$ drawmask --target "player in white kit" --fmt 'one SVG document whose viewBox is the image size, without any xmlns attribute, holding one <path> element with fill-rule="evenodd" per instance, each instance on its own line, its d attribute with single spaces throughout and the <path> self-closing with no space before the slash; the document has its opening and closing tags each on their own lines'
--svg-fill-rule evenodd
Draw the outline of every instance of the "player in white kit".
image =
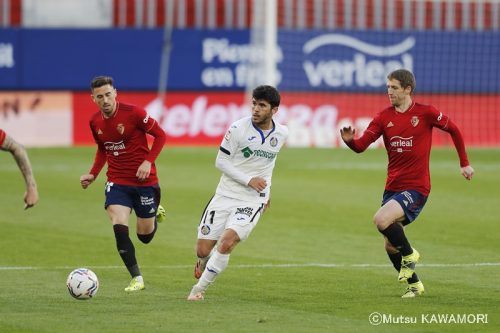
<svg viewBox="0 0 500 333">
<path fill-rule="evenodd" d="M 270 204 L 270 193 L 272 173 L 278 153 L 285 142 L 288 135 L 288 128 L 273 121 L 273 116 L 278 110 L 280 99 L 279 93 L 274 87 L 263 85 L 254 89 L 252 95 L 252 115 L 241 119 L 233 123 L 227 131 L 221 144 L 216 160 L 216 167 L 221 171 L 222 175 L 214 196 L 210 201 L 204 211 L 198 229 L 197 252 L 198 259 L 195 268 L 194 275 L 199 281 L 193 287 L 187 299 L 193 301 L 203 300 L 206 289 L 227 266 L 230 254 L 239 242 L 247 239 L 264 211 Z"/>
</svg>

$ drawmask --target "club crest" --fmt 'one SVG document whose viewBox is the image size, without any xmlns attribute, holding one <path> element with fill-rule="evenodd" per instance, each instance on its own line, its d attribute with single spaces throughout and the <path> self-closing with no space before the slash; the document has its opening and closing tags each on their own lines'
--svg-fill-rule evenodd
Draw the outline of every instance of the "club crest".
<svg viewBox="0 0 500 333">
<path fill-rule="evenodd" d="M 276 137 L 272 137 L 270 140 L 270 143 L 271 147 L 276 147 L 278 143 L 278 139 Z"/>
<path fill-rule="evenodd" d="M 411 119 L 411 123 L 413 127 L 416 127 L 417 126 L 419 122 L 419 118 L 417 116 L 413 116 Z"/>
</svg>

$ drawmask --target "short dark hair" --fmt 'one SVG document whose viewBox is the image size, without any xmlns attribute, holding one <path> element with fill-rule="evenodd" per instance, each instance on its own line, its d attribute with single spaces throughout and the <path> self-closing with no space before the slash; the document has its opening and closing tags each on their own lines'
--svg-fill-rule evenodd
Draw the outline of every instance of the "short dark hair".
<svg viewBox="0 0 500 333">
<path fill-rule="evenodd" d="M 264 100 L 268 102 L 271 106 L 271 109 L 280 105 L 280 95 L 278 90 L 274 87 L 267 85 L 260 85 L 254 89 L 252 93 L 252 97 L 256 100 Z"/>
<path fill-rule="evenodd" d="M 394 79 L 399 81 L 403 89 L 408 88 L 406 87 L 411 87 L 411 93 L 413 93 L 416 87 L 416 81 L 414 76 L 413 73 L 408 70 L 404 69 L 399 69 L 390 73 L 386 78 L 390 80 Z"/>
<path fill-rule="evenodd" d="M 92 91 L 96 88 L 103 87 L 101 86 L 109 85 L 113 87 L 113 78 L 109 76 L 97 76 L 93 78 L 90 85 Z"/>
</svg>

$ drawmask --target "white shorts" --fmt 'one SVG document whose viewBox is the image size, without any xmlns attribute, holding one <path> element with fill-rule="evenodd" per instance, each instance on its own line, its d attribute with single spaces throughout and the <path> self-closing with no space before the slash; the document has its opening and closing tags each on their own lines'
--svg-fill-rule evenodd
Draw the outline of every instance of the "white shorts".
<svg viewBox="0 0 500 333">
<path fill-rule="evenodd" d="M 246 240 L 258 222 L 264 208 L 264 204 L 252 203 L 222 196 L 216 194 L 208 204 L 203 213 L 198 228 L 198 239 L 218 240 L 222 234 L 226 229 L 232 229 L 237 233 L 241 241 Z"/>
</svg>

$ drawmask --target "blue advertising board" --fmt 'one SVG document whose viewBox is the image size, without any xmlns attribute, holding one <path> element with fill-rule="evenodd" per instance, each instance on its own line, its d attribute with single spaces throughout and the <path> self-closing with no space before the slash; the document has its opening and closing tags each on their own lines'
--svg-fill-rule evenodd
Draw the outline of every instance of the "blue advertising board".
<svg viewBox="0 0 500 333">
<path fill-rule="evenodd" d="M 284 91 L 384 92 L 387 72 L 403 67 L 413 71 L 417 79 L 417 91 L 433 93 L 500 93 L 500 66 L 497 59 L 500 54 L 500 32 L 386 31 L 367 31 L 285 30 L 278 31 L 278 49 L 277 53 L 279 88 Z M 103 74 L 115 77 L 117 87 L 122 90 L 156 90 L 158 86 L 160 65 L 164 43 L 163 29 L 71 29 L 0 29 L 0 88 L 13 90 L 34 89 L 67 90 L 86 90 L 92 77 Z M 168 89 L 176 91 L 233 91 L 245 89 L 249 76 L 262 75 L 254 70 L 252 64 L 268 56 L 263 49 L 250 44 L 250 30 L 218 30 L 175 29 L 172 36 L 169 64 Z"/>
<path fill-rule="evenodd" d="M 15 89 L 19 84 L 18 75 L 19 61 L 18 30 L 10 29 L 8 30 L 4 29 L 0 29 L 0 88 L 7 87 L 11 87 Z"/>
</svg>

